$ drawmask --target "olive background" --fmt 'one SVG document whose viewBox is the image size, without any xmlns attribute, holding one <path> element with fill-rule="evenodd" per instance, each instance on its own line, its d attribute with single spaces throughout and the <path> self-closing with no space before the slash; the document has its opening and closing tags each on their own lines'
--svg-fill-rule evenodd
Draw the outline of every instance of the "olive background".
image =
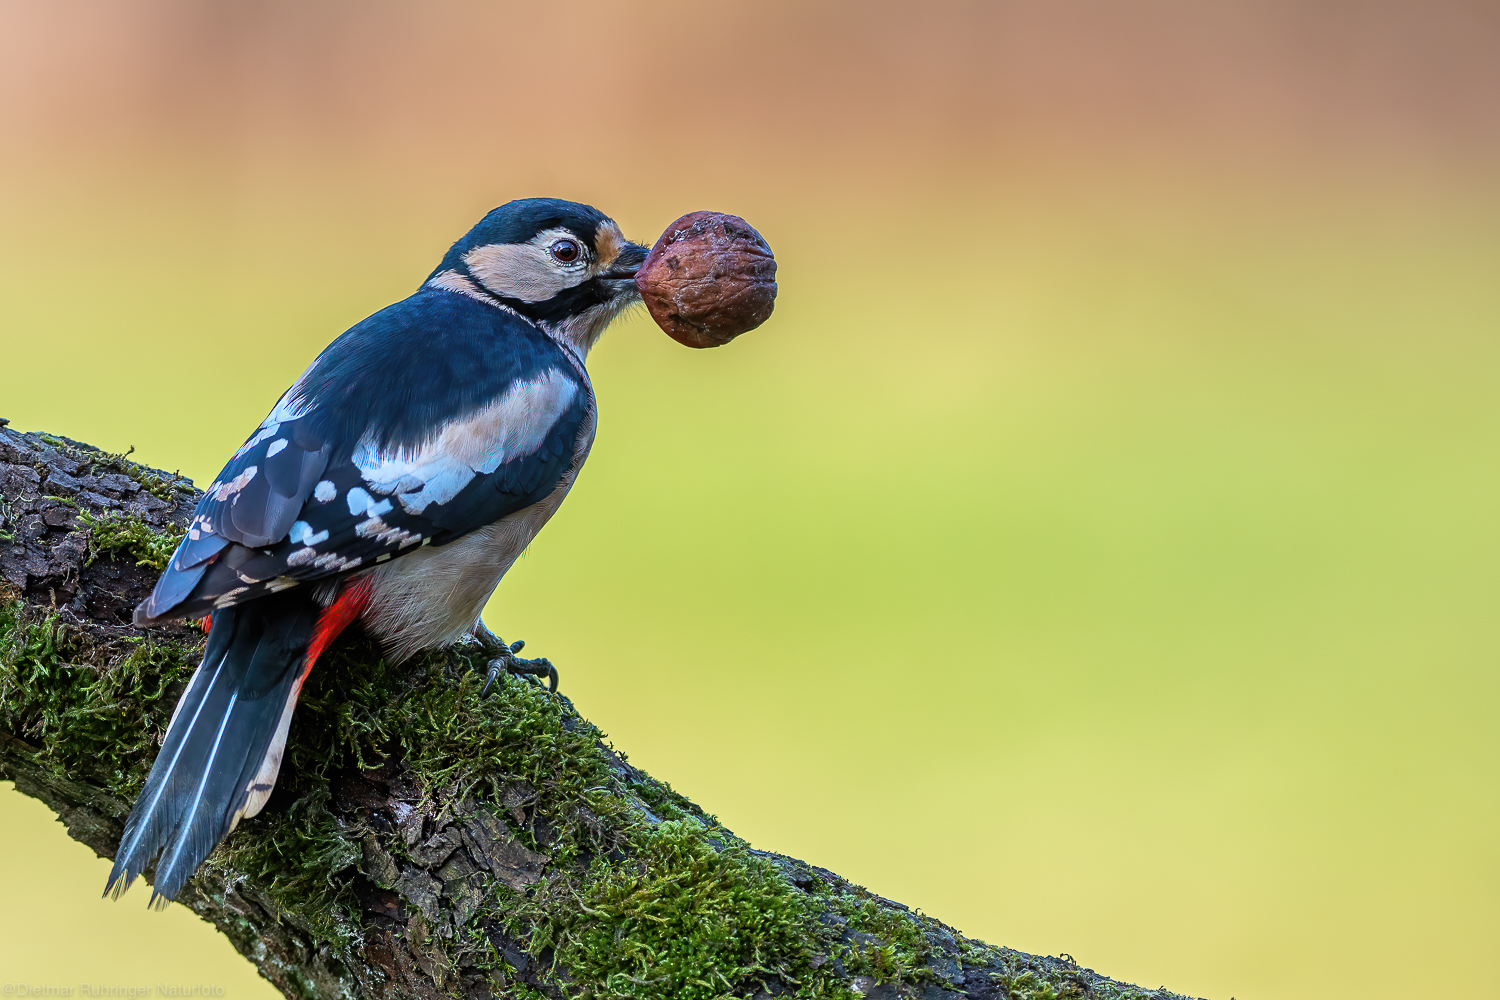
<svg viewBox="0 0 1500 1000">
<path fill-rule="evenodd" d="M 1500 12 L 1481 2 L 1131 2 L 635 4 L 396 3 L 0 2 L 0 416 L 208 480 L 323 345 L 355 321 L 410 292 L 481 213 L 513 196 L 552 195 L 596 204 L 644 243 L 683 212 L 709 208 L 745 216 L 777 251 L 781 294 L 772 320 L 723 349 L 688 351 L 636 312 L 609 332 L 589 362 L 602 410 L 598 441 L 576 489 L 485 611 L 491 627 L 560 665 L 564 689 L 634 762 L 688 794 L 752 843 L 818 863 L 991 942 L 1074 958 L 1115 978 L 1215 998 L 1496 996 L 1488 955 L 1500 930 L 1497 826 L 1500 501 Z M 274 994 L 224 942 L 180 908 L 151 914 L 139 887 L 120 904 L 98 900 L 108 865 L 67 839 L 40 804 L 0 789 L 0 982 L 53 986 L 209 985 L 244 999 Z"/>
</svg>

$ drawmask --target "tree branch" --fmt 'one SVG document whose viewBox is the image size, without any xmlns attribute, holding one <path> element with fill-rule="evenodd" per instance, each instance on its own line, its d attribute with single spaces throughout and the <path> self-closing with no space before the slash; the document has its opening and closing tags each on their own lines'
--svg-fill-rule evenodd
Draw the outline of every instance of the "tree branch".
<svg viewBox="0 0 1500 1000">
<path fill-rule="evenodd" d="M 505 678 L 484 700 L 485 658 L 477 646 L 430 654 L 393 669 L 357 631 L 326 655 L 301 694 L 276 792 L 265 811 L 233 833 L 183 891 L 180 901 L 218 927 L 286 997 L 382 999 L 398 997 L 619 998 L 822 997 L 1168 1000 L 1176 995 L 1123 985 L 1061 958 L 1033 956 L 969 939 L 943 924 L 796 859 L 753 850 L 689 800 L 629 764 L 570 703 L 527 678 Z M 203 642 L 187 624 L 141 631 L 129 625 L 132 606 L 148 593 L 199 496 L 188 481 L 63 438 L 9 431 L 0 420 L 0 776 L 54 809 L 72 837 L 110 858 Z"/>
</svg>

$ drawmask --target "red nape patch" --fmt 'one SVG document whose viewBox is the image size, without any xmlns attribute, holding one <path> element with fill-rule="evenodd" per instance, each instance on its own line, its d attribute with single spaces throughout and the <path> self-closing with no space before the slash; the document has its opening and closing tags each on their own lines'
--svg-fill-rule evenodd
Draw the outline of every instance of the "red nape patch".
<svg viewBox="0 0 1500 1000">
<path fill-rule="evenodd" d="M 334 603 L 321 613 L 315 625 L 312 638 L 308 646 L 303 666 L 304 678 L 319 657 L 342 631 L 356 620 L 369 603 L 371 580 L 367 577 L 345 584 Z"/>
<path fill-rule="evenodd" d="M 204 634 L 208 634 L 211 630 L 212 614 L 203 617 L 199 622 L 201 629 Z"/>
</svg>

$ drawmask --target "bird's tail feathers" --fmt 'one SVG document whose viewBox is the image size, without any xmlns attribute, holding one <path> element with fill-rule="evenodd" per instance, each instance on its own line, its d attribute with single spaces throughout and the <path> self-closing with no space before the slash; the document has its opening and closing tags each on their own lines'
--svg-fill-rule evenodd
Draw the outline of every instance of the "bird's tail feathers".
<svg viewBox="0 0 1500 1000">
<path fill-rule="evenodd" d="M 296 699 L 314 657 L 307 655 L 321 607 L 297 588 L 215 612 L 204 658 L 180 700 L 161 749 L 127 822 L 105 892 L 118 897 L 157 856 L 152 903 L 173 899 L 200 864 L 243 817 L 256 815 L 264 805 L 276 780 Z"/>
</svg>

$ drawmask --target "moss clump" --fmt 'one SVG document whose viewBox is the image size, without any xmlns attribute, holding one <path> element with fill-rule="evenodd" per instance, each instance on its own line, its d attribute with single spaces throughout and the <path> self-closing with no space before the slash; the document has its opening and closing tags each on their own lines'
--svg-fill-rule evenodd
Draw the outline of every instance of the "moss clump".
<svg viewBox="0 0 1500 1000">
<path fill-rule="evenodd" d="M 439 664 L 429 663 L 425 683 L 420 680 L 392 728 L 404 751 L 405 761 L 431 791 L 458 802 L 471 797 L 500 806 L 508 789 L 527 788 L 535 795 L 537 807 L 523 836 L 533 848 L 551 850 L 556 864 L 567 864 L 585 847 L 600 852 L 614 846 L 623 804 L 607 793 L 619 785 L 604 749 L 602 732 L 570 711 L 570 707 L 527 680 L 508 678 L 485 698 L 478 697 L 485 674 L 479 669 L 467 669 L 454 684 Z M 588 823 L 579 822 L 584 810 L 592 815 Z"/>
<path fill-rule="evenodd" d="M 1041 968 L 1027 957 L 1014 952 L 1001 956 L 997 964 L 1000 970 L 989 972 L 989 978 L 1003 1000 L 1074 1000 L 1092 995 L 1103 1000 L 1148 1000 L 1158 994 L 1131 987 L 1117 990 L 1110 985 L 1098 986 L 1090 993 L 1089 984 L 1076 964 L 1065 956 L 1056 963 L 1063 967 L 1049 969 Z"/>
<path fill-rule="evenodd" d="M 1071 982 L 1056 984 L 1045 980 L 1029 970 L 1014 975 L 1006 974 L 993 974 L 991 978 L 1000 991 L 999 996 L 1007 1000 L 1071 1000 L 1087 995 L 1081 985 Z"/>
<path fill-rule="evenodd" d="M 360 859 L 360 846 L 328 809 L 329 791 L 325 783 L 311 786 L 284 811 L 244 824 L 244 834 L 228 837 L 204 866 L 210 874 L 229 884 L 247 879 L 292 922 L 321 941 L 344 945 L 358 930 L 357 904 L 349 890 L 347 874 Z"/>
<path fill-rule="evenodd" d="M 104 643 L 62 623 L 55 615 L 40 617 L 18 602 L 0 605 L 0 727 L 39 747 L 37 758 L 59 777 L 89 777 L 121 797 L 133 797 L 143 785 L 160 731 L 169 718 L 179 687 L 190 676 L 194 651 L 171 643 L 131 637 Z"/>
<path fill-rule="evenodd" d="M 572 711 L 571 706 L 528 680 L 508 677 L 480 699 L 486 664 L 476 648 L 425 654 L 398 666 L 390 664 L 372 641 L 341 644 L 327 661 L 322 660 L 299 701 L 299 721 L 306 726 L 323 726 L 323 752 L 344 753 L 363 770 L 378 766 L 394 753 L 431 797 L 455 803 L 471 799 L 501 807 L 507 794 L 524 788 L 533 816 L 521 836 L 530 848 L 550 850 L 556 863 L 565 864 L 583 850 L 608 851 L 618 840 L 618 815 L 625 806 L 606 793 L 620 785 L 603 742 L 604 734 Z M 580 823 L 580 810 L 587 810 L 593 819 Z"/>
<path fill-rule="evenodd" d="M 632 787 L 633 792 L 646 804 L 657 817 L 667 820 L 698 819 L 711 826 L 718 826 L 718 821 L 715 816 L 706 812 L 674 789 L 666 782 L 640 773 L 639 779 Z"/>
<path fill-rule="evenodd" d="M 82 512 L 78 517 L 89 529 L 89 551 L 87 565 L 91 565 L 103 554 L 117 559 L 122 556 L 135 560 L 135 565 L 164 570 L 185 532 L 175 528 L 160 532 L 139 518 L 128 515 L 107 515 L 98 517 Z"/>
<path fill-rule="evenodd" d="M 931 949 L 925 934 L 915 918 L 906 913 L 881 906 L 873 899 L 839 893 L 831 901 L 833 911 L 845 919 L 851 932 L 851 940 L 841 958 L 852 975 L 873 977 L 877 983 L 900 981 L 914 986 L 930 982 L 933 977 L 925 967 Z"/>
<path fill-rule="evenodd" d="M 509 931 L 518 934 L 534 927 L 529 949 L 537 956 L 551 949 L 555 962 L 584 997 L 704 1000 L 750 995 L 761 981 L 776 978 L 801 985 L 796 997 L 846 997 L 854 995 L 828 971 L 814 968 L 814 944 L 820 938 L 811 899 L 794 888 L 772 862 L 752 854 L 739 842 L 715 844 L 703 823 L 690 819 L 666 822 L 632 836 L 632 857 L 614 864 L 597 858 L 579 882 L 556 878 L 531 897 L 517 902 L 504 917 Z"/>
</svg>

